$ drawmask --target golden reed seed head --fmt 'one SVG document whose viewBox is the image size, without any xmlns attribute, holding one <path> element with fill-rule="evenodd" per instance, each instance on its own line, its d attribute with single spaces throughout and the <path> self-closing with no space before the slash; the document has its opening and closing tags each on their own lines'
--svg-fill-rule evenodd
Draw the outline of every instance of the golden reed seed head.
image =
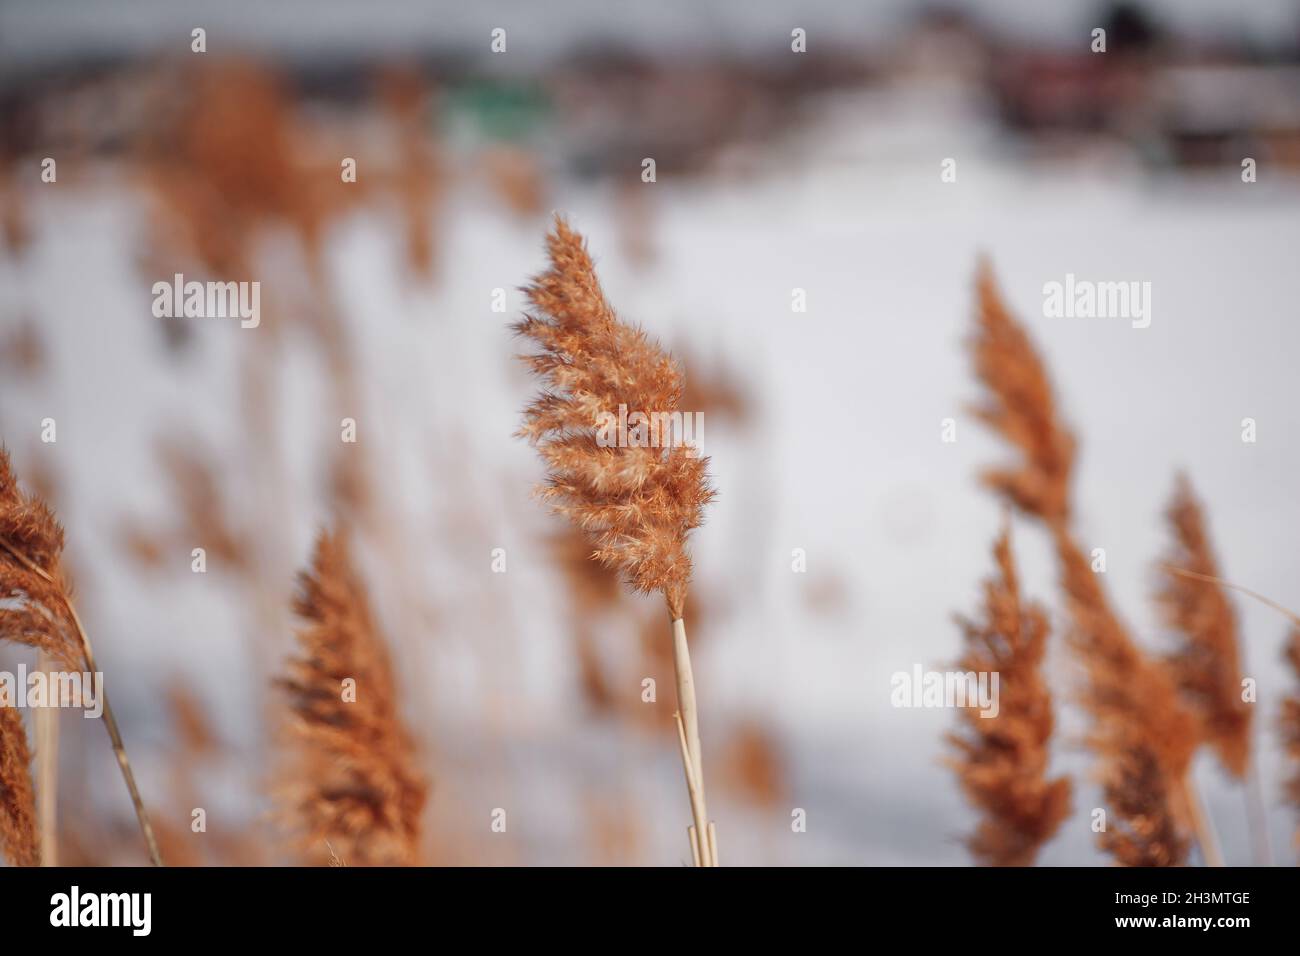
<svg viewBox="0 0 1300 956">
<path fill-rule="evenodd" d="M 50 510 L 38 499 L 21 493 L 7 450 L 0 449 L 0 546 L 0 599 L 12 604 L 0 613 L 0 640 L 24 644 L 50 653 L 63 664 L 75 664 L 78 658 L 57 587 L 28 566 L 28 562 L 58 582 L 62 579 L 59 564 L 64 534 Z M 31 755 L 20 710 L 0 706 L 0 850 L 11 865 L 32 866 L 39 865 L 39 841 L 33 785 L 30 770 Z"/>
<path fill-rule="evenodd" d="M 545 383 L 546 389 L 526 409 L 520 434 L 537 446 L 549 469 L 548 481 L 539 488 L 539 497 L 585 532 L 593 546 L 592 557 L 621 573 L 634 591 L 664 594 L 672 618 L 681 618 L 691 571 L 686 536 L 702 522 L 704 506 L 715 496 L 707 477 L 708 460 L 687 447 L 604 447 L 597 438 L 600 415 L 617 413 L 620 405 L 647 413 L 678 413 L 683 389 L 682 375 L 674 360 L 640 329 L 620 321 L 604 296 L 583 238 L 558 216 L 546 242 L 551 265 L 525 290 L 532 310 L 513 329 L 540 349 L 523 360 Z"/>
<path fill-rule="evenodd" d="M 1101 847 L 1123 866 L 1164 867 L 1185 865 L 1190 845 L 1176 816 L 1170 808 L 1179 806 L 1179 799 L 1172 789 L 1168 775 L 1162 770 L 1157 756 L 1140 738 L 1117 742 L 1115 753 L 1105 766 L 1102 782 L 1108 805 L 1112 808 L 1116 820 L 1100 838 Z"/>
<path fill-rule="evenodd" d="M 1218 583 L 1194 579 L 1166 570 L 1170 566 L 1218 579 L 1219 571 L 1201 507 L 1186 476 L 1179 475 L 1165 516 L 1175 541 L 1166 555 L 1156 602 L 1164 622 L 1180 639 L 1176 649 L 1164 657 L 1165 664 L 1200 724 L 1200 738 L 1213 747 L 1222 765 L 1231 775 L 1241 780 L 1249 764 L 1252 705 L 1242 700 L 1237 620 L 1225 589 Z"/>
<path fill-rule="evenodd" d="M 1121 824 L 1137 824 L 1129 815 L 1140 810 L 1152 840 L 1165 838 L 1165 829 L 1150 822 L 1158 818 L 1184 828 L 1188 822 L 1188 809 L 1178 795 L 1199 740 L 1196 719 L 1184 705 L 1169 669 L 1144 654 L 1113 610 L 1098 577 L 1070 530 L 1072 468 L 1076 446 L 1056 407 L 1049 374 L 1027 334 L 1004 305 L 987 262 L 978 271 L 976 333 L 970 343 L 977 375 L 987 392 L 986 404 L 975 412 L 1022 455 L 1020 466 L 987 472 L 983 480 L 1010 503 L 1046 524 L 1055 544 L 1070 621 L 1067 639 L 1086 673 L 1081 698 L 1093 721 L 1088 742 L 1102 760 L 1102 775 L 1108 802 Z M 1112 841 L 1103 844 L 1115 854 L 1133 857 L 1129 847 Z M 1167 857 L 1180 859 L 1177 846 L 1167 845 Z M 1151 791 L 1137 795 L 1133 788 L 1149 786 Z"/>
<path fill-rule="evenodd" d="M 1284 655 L 1297 682 L 1291 694 L 1284 698 L 1278 724 L 1285 752 L 1289 762 L 1290 771 L 1284 786 L 1284 798 L 1297 813 L 1300 822 L 1300 626 L 1292 628 L 1288 636 Z M 1300 826 L 1296 826 L 1295 843 L 1300 847 Z"/>
<path fill-rule="evenodd" d="M 1054 534 L 1071 626 L 1067 639 L 1084 667 L 1086 679 L 1080 698 L 1094 720 L 1091 741 L 1103 756 L 1114 755 L 1129 747 L 1131 737 L 1143 738 L 1171 779 L 1178 782 L 1187 771 L 1199 741 L 1196 720 L 1182 701 L 1168 669 L 1142 652 L 1114 611 L 1090 563 L 1070 534 L 1062 529 Z"/>
<path fill-rule="evenodd" d="M 1076 441 L 1059 414 L 1047 370 L 1027 334 L 1004 305 L 988 262 L 980 261 L 977 277 L 977 329 L 970 345 L 977 375 L 987 388 L 986 402 L 972 411 L 1024 455 L 1020 467 L 991 469 L 982 474 L 984 483 L 1025 512 L 1048 522 L 1067 522 L 1070 512 L 1070 481 Z"/>
<path fill-rule="evenodd" d="M 66 599 L 69 590 L 60 564 L 65 534 L 52 512 L 37 496 L 24 494 L 19 487 L 7 450 L 0 446 L 0 600 L 12 602 L 0 615 L 0 640 L 23 644 L 47 653 L 66 670 L 80 670 L 82 666 L 81 647 Z"/>
<path fill-rule="evenodd" d="M 1047 778 L 1053 722 L 1052 697 L 1041 672 L 1049 630 L 1047 614 L 1039 605 L 1022 603 L 1008 526 L 995 541 L 993 552 L 999 574 L 985 582 L 983 617 L 977 621 L 958 616 L 967 649 L 958 666 L 959 670 L 1000 674 L 998 716 L 986 718 L 973 708 L 961 711 L 963 728 L 948 738 L 959 754 L 949 761 L 968 800 L 984 815 L 974 834 L 965 842 L 978 863 L 996 866 L 1031 866 L 1040 848 L 1055 834 L 1071 809 L 1071 783 L 1067 777 Z"/>
<path fill-rule="evenodd" d="M 327 843 L 349 865 L 415 865 L 419 860 L 421 821 L 428 786 L 415 768 L 414 748 L 397 712 L 395 683 L 387 649 L 374 624 L 364 587 L 353 569 L 345 537 L 322 532 L 317 541 L 311 569 L 301 575 L 295 609 L 304 622 L 297 632 L 298 656 L 290 660 L 288 676 L 278 682 L 288 693 L 299 759 L 281 792 L 286 812 L 297 829 L 301 845 L 317 863 L 328 859 Z M 345 697 L 344 681 L 352 679 L 354 693 Z"/>
<path fill-rule="evenodd" d="M 0 706 L 0 853 L 12 866 L 38 866 L 40 859 L 37 814 L 30 768 L 31 755 L 20 711 L 16 708 Z"/>
</svg>

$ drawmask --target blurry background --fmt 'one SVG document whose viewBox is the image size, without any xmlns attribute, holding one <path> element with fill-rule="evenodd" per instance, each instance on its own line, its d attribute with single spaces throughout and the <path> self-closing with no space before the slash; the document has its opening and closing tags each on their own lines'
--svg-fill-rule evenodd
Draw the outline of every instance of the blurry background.
<svg viewBox="0 0 1300 956">
<path fill-rule="evenodd" d="M 1011 305 L 1041 346 L 1081 445 L 1077 491 L 1084 545 L 1107 548 L 1109 591 L 1148 648 L 1163 646 L 1151 603 L 1152 565 L 1167 544 L 1160 514 L 1181 466 L 1205 501 L 1225 575 L 1295 607 L 1300 601 L 1296 268 L 1300 234 L 1300 6 L 1287 2 L 861 4 L 705 2 L 673 9 L 596 3 L 8 2 L 0 8 L 0 434 L 28 486 L 49 497 L 69 531 L 68 560 L 141 783 L 173 863 L 284 862 L 269 815 L 285 703 L 270 683 L 292 646 L 288 598 L 320 525 L 350 522 L 432 782 L 426 853 L 430 863 L 683 863 L 689 817 L 672 722 L 671 653 L 661 604 L 626 596 L 561 523 L 528 498 L 542 465 L 513 434 L 532 391 L 509 333 L 554 209 L 587 235 L 610 300 L 682 358 L 721 496 L 693 540 L 699 566 L 689 604 L 710 795 L 725 864 L 962 864 L 973 818 L 941 760 L 956 713 L 890 707 L 891 673 L 949 666 L 961 652 L 953 611 L 974 612 L 1001 511 L 975 476 L 1005 453 L 965 410 L 977 394 L 965 352 L 977 255 L 989 255 Z M 142 862 L 139 839 L 100 727 L 63 717 L 64 862 Z M 1285 620 L 1265 608 L 1239 602 L 1248 674 L 1259 680 L 1258 740 L 1277 856 L 1291 860 L 1274 714 L 1291 681 L 1280 660 Z M 1060 717 L 1055 767 L 1076 777 L 1075 812 L 1041 861 L 1098 864 L 1087 812 L 1099 803 L 1069 692 L 1074 669 L 1055 638 L 1049 663 Z M 174 274 L 261 283 L 262 323 L 152 317 L 152 284 Z M 1152 320 L 1043 318 L 1041 286 L 1070 272 L 1085 280 L 1152 282 Z M 1197 770 L 1231 862 L 1250 862 L 1243 794 L 1206 759 Z M 1060 614 L 1052 552 L 1028 524 L 1014 539 L 1027 590 Z M 188 832 L 192 806 L 208 809 L 208 835 Z M 659 704 L 640 703 L 642 677 L 658 678 Z M 488 831 L 493 807 L 509 810 L 508 835 Z M 358 444 L 339 443 L 340 418 L 357 419 Z M 190 572 L 191 548 L 207 548 L 208 574 Z M 358 182 L 340 183 L 341 158 L 357 159 Z M 192 28 L 207 29 L 207 53 L 190 52 Z M 1240 441 L 1242 418 L 1258 421 L 1258 443 Z M 39 181 L 45 156 L 57 159 L 57 184 Z M 1108 53 L 1089 52 L 1095 27 L 1107 29 Z M 1242 183 L 1242 158 L 1258 160 L 1258 182 Z M 42 419 L 56 419 L 57 443 L 41 443 Z M 807 811 L 807 833 L 790 832 L 794 807 Z M 792 29 L 807 30 L 807 53 L 791 52 Z M 940 421 L 952 417 L 959 440 L 941 443 Z M 507 573 L 491 572 L 492 549 L 505 548 Z M 956 159 L 957 182 L 940 182 L 944 159 Z M 806 551 L 807 573 L 791 572 L 793 549 Z M 496 27 L 506 30 L 506 53 L 489 51 Z M 792 312 L 792 289 L 806 290 L 807 312 Z"/>
</svg>

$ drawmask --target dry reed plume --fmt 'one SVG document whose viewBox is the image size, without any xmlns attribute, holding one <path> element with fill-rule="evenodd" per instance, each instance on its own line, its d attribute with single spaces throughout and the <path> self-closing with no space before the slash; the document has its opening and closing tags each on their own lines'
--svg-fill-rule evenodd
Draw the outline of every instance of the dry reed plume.
<svg viewBox="0 0 1300 956">
<path fill-rule="evenodd" d="M 1284 785 L 1284 797 L 1294 810 L 1300 815 L 1300 683 L 1283 701 L 1278 721 L 1286 755 L 1290 764 L 1289 775 Z M 1300 682 L 1300 626 L 1296 626 L 1290 631 L 1285 649 L 1285 656 L 1297 681 Z M 1295 832 L 1295 844 L 1300 847 L 1300 824 Z"/>
<path fill-rule="evenodd" d="M 387 174 L 387 183 L 397 197 L 405 231 L 407 261 L 413 271 L 426 278 L 433 274 L 437 253 L 429 212 L 437 203 L 444 188 L 447 175 L 424 133 L 431 92 L 418 71 L 403 66 L 382 71 L 378 79 L 378 97 L 394 127 L 398 160 Z"/>
<path fill-rule="evenodd" d="M 90 642 L 73 605 L 71 591 L 62 567 L 63 531 L 51 510 L 40 499 L 23 494 L 14 475 L 7 450 L 0 448 L 0 598 L 8 603 L 0 612 L 0 639 L 32 646 L 61 670 L 98 672 Z M 101 689 L 102 718 L 130 796 L 153 864 L 161 866 L 161 858 L 106 692 Z"/>
<path fill-rule="evenodd" d="M 316 543 L 310 570 L 302 573 L 294 607 L 304 622 L 297 633 L 299 653 L 289 664 L 288 676 L 278 682 L 288 693 L 299 760 L 281 794 L 302 846 L 316 862 L 324 862 L 334 850 L 350 865 L 413 865 L 419 862 L 421 819 L 428 787 L 415 768 L 413 744 L 398 715 L 396 688 L 388 651 L 375 626 L 365 589 L 353 568 L 346 538 L 323 531 Z"/>
<path fill-rule="evenodd" d="M 616 693 L 616 687 L 632 677 L 664 679 L 672 667 L 672 650 L 663 640 L 661 615 L 654 609 L 648 614 L 636 597 L 621 590 L 618 573 L 592 560 L 588 536 L 575 525 L 565 523 L 550 539 L 554 559 L 563 571 L 570 600 L 570 622 L 580 687 L 594 713 L 613 716 L 640 725 L 657 725 L 663 715 L 645 706 L 638 696 Z M 724 427 L 739 427 L 749 422 L 754 411 L 749 384 L 722 361 L 696 362 L 688 351 L 673 349 L 682 365 L 690 367 L 693 373 L 684 383 L 681 405 L 708 418 L 715 433 L 721 422 Z M 621 655 L 609 655 L 609 645 L 600 641 L 604 615 L 634 616 L 642 619 L 637 638 Z M 692 597 L 692 618 L 698 632 L 700 622 L 708 617 L 709 609 L 698 594 Z"/>
<path fill-rule="evenodd" d="M 1113 742 L 1113 752 L 1104 768 L 1103 789 L 1119 823 L 1100 836 L 1101 846 L 1123 866 L 1176 866 L 1185 864 L 1189 846 L 1171 810 L 1178 798 L 1171 792 L 1168 774 L 1161 768 L 1159 758 L 1145 740 L 1135 739 Z"/>
<path fill-rule="evenodd" d="M 1242 700 L 1237 621 L 1224 589 L 1165 569 L 1157 600 L 1164 621 L 1181 639 L 1176 650 L 1165 657 L 1165 663 L 1200 723 L 1202 739 L 1213 748 L 1224 768 L 1237 779 L 1244 777 L 1250 763 L 1251 705 Z M 1165 515 L 1175 540 L 1165 559 L 1166 569 L 1170 566 L 1216 578 L 1219 574 L 1200 505 L 1187 478 L 1180 475 Z"/>
<path fill-rule="evenodd" d="M 323 219 L 307 195 L 311 182 L 300 167 L 293 105 L 284 83 L 275 73 L 248 62 L 221 62 L 185 75 L 189 99 L 184 108 L 161 112 L 159 129 L 148 131 L 142 142 L 142 174 L 162 207 L 156 223 L 158 250 L 167 257 L 179 254 L 193 257 L 217 275 L 243 278 L 251 272 L 250 253 L 258 229 L 268 221 L 289 221 L 299 229 L 307 245 L 315 247 Z"/>
<path fill-rule="evenodd" d="M 969 801 L 983 813 L 983 818 L 966 845 L 981 864 L 997 866 L 1031 866 L 1040 848 L 1053 836 L 1070 811 L 1071 785 L 1067 777 L 1048 778 L 1049 745 L 1054 725 L 1051 695 L 1041 673 L 1049 630 L 1047 614 L 1039 605 L 1022 603 L 1008 526 L 995 541 L 993 551 L 999 574 L 985 582 L 983 617 L 979 620 L 957 617 L 966 640 L 966 652 L 958 665 L 959 670 L 1000 674 L 998 716 L 986 719 L 975 709 L 962 710 L 964 730 L 948 737 L 960 753 L 950 762 Z"/>
<path fill-rule="evenodd" d="M 18 378 L 24 376 L 35 376 L 44 371 L 48 361 L 46 345 L 37 322 L 32 316 L 26 316 L 17 320 L 5 320 L 11 327 L 0 338 L 0 371 Z"/>
<path fill-rule="evenodd" d="M 157 204 L 149 266 L 164 273 L 181 264 L 232 279 L 250 274 L 252 249 L 268 227 L 288 226 L 299 236 L 310 267 L 321 269 L 323 248 L 329 226 L 379 191 L 394 197 L 405 228 L 409 263 L 420 275 L 429 275 L 436 260 L 431 217 L 446 176 L 425 135 L 425 85 L 419 74 L 408 70 L 387 70 L 377 79 L 379 107 L 392 126 L 394 152 L 376 148 L 356 157 L 363 171 L 353 183 L 341 183 L 338 161 L 359 138 L 355 130 L 344 131 L 345 142 L 335 140 L 325 125 L 313 121 L 285 76 L 256 62 L 217 58 L 209 66 L 184 72 L 171 80 L 186 93 L 179 101 L 160 103 L 140 138 L 138 171 Z"/>
<path fill-rule="evenodd" d="M 1227 592 L 1235 589 L 1299 622 L 1300 616 L 1258 593 L 1219 578 L 1202 511 L 1187 480 L 1180 478 L 1166 515 L 1175 536 L 1175 545 L 1160 566 L 1163 584 L 1156 597 L 1165 621 L 1182 638 L 1180 650 L 1165 659 L 1201 724 L 1201 739 L 1217 751 L 1220 763 L 1233 777 L 1245 778 L 1248 818 L 1256 865 L 1272 865 L 1264 791 L 1258 765 L 1251 753 L 1252 708 L 1243 700 L 1236 620 Z"/>
<path fill-rule="evenodd" d="M 50 655 L 66 670 L 80 670 L 81 651 L 69 610 L 64 598 L 69 589 L 63 575 L 60 558 L 64 541 L 63 530 L 48 507 L 40 499 L 23 493 L 13 472 L 8 452 L 0 447 L 0 594 L 8 602 L 0 617 L 0 639 L 26 645 Z"/>
<path fill-rule="evenodd" d="M 977 328 L 972 352 L 977 376 L 989 388 L 985 404 L 975 407 L 974 413 L 1023 455 L 1020 465 L 986 470 L 981 477 L 986 485 L 1028 514 L 1051 524 L 1066 523 L 1070 515 L 1070 486 L 1076 442 L 1057 410 L 1050 378 L 1025 330 L 1015 321 L 1001 300 L 989 264 L 981 261 L 977 281 Z"/>
<path fill-rule="evenodd" d="M 37 866 L 41 860 L 37 822 L 37 812 L 30 768 L 31 756 L 20 711 L 13 707 L 0 705 L 0 853 L 13 866 Z"/>
<path fill-rule="evenodd" d="M 635 591 L 664 594 L 673 619 L 681 618 L 691 570 L 686 534 L 701 523 L 703 506 L 714 496 L 707 482 L 707 461 L 684 447 L 600 447 L 595 428 L 602 413 L 617 413 L 620 403 L 632 411 L 676 413 L 684 383 L 675 362 L 639 329 L 621 322 L 605 299 L 583 240 L 559 217 L 546 241 L 553 266 L 526 290 L 535 312 L 516 325 L 514 331 L 536 343 L 542 351 L 524 360 L 551 388 L 527 408 L 521 434 L 535 444 L 551 470 L 548 483 L 540 489 L 539 497 L 591 535 L 596 547 L 593 557 L 622 574 Z"/>
<path fill-rule="evenodd" d="M 679 444 L 656 448 L 633 442 L 629 447 L 602 447 L 596 429 L 602 414 L 617 415 L 621 405 L 631 413 L 670 415 L 679 411 L 684 382 L 675 361 L 641 330 L 619 320 L 602 292 L 593 263 L 581 237 L 558 215 L 546 242 L 551 264 L 526 290 L 533 311 L 513 328 L 541 350 L 524 359 L 548 387 L 525 411 L 521 434 L 536 446 L 549 468 L 549 480 L 539 488 L 538 496 L 588 534 L 593 546 L 591 557 L 619 572 L 635 592 L 664 595 L 672 623 L 679 709 L 679 736 L 695 825 L 691 832 L 692 857 L 699 866 L 716 863 L 716 846 L 706 809 L 696 707 L 683 615 L 691 568 L 686 537 L 702 521 L 703 508 L 714 495 L 707 481 L 707 459 Z"/>
<path fill-rule="evenodd" d="M 722 782 L 735 794 L 755 806 L 770 809 L 781 806 L 789 790 L 787 761 L 778 738 L 767 724 L 755 718 L 747 718 L 732 727 L 725 744 L 722 760 Z"/>
<path fill-rule="evenodd" d="M 122 523 L 120 533 L 123 549 L 144 567 L 156 568 L 162 565 L 169 554 L 189 552 L 189 542 L 201 541 L 209 558 L 223 567 L 245 572 L 253 572 L 251 537 L 227 517 L 231 511 L 227 493 L 217 478 L 217 457 L 199 448 L 193 440 L 183 441 L 177 436 L 160 441 L 157 447 L 157 459 L 170 481 L 176 504 L 176 515 L 169 522 L 133 518 Z"/>
<path fill-rule="evenodd" d="M 1068 641 L 1084 665 L 1088 677 L 1082 699 L 1094 721 L 1093 742 L 1104 757 L 1108 748 L 1117 752 L 1126 749 L 1130 740 L 1143 739 L 1175 783 L 1187 773 L 1197 742 L 1195 717 L 1184 707 L 1168 671 L 1139 648 L 1113 610 L 1088 559 L 1064 529 L 1055 529 L 1063 585 L 1072 622 Z"/>
<path fill-rule="evenodd" d="M 1190 763 L 1197 741 L 1195 718 L 1183 705 L 1169 671 L 1143 653 L 1111 607 L 1098 577 L 1070 529 L 1071 485 L 1075 440 L 1059 415 L 1048 373 L 1032 342 L 1004 305 L 987 264 L 982 262 L 977 277 L 977 328 L 971 344 L 976 371 L 987 392 L 987 402 L 975 412 L 1023 455 L 1019 465 L 986 472 L 983 482 L 1022 511 L 1042 521 L 1053 537 L 1071 624 L 1068 641 L 1086 674 L 1081 700 L 1093 720 L 1089 742 L 1102 761 L 1101 776 L 1107 799 L 1121 825 L 1144 841 L 1166 841 L 1135 854 L 1112 840 L 1102 844 L 1125 859 L 1181 861 L 1180 844 L 1169 841 L 1170 828 L 1150 824 L 1157 819 L 1195 826 L 1208 860 L 1216 854 L 1190 783 Z"/>
</svg>

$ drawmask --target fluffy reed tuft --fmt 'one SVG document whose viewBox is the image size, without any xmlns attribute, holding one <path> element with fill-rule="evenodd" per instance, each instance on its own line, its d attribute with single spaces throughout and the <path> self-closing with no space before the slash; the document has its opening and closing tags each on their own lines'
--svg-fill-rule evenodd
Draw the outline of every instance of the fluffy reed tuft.
<svg viewBox="0 0 1300 956">
<path fill-rule="evenodd" d="M 37 811 L 30 767 L 31 755 L 20 712 L 14 707 L 0 706 L 0 853 L 13 866 L 37 866 L 40 862 Z"/>
<path fill-rule="evenodd" d="M 717 866 L 716 832 L 707 815 L 696 699 L 683 615 L 691 568 L 686 537 L 702 523 L 703 509 L 715 494 L 708 484 L 707 460 L 676 440 L 608 446 L 599 435 L 605 416 L 678 416 L 684 382 L 675 361 L 641 330 L 618 320 L 602 291 L 583 239 L 558 215 L 546 241 L 551 264 L 526 290 L 533 312 L 514 326 L 515 333 L 532 341 L 541 351 L 523 358 L 532 370 L 545 381 L 546 390 L 526 408 L 520 433 L 538 448 L 549 469 L 548 481 L 539 488 L 539 496 L 583 531 L 595 546 L 591 556 L 620 574 L 635 592 L 663 594 L 672 623 L 673 655 L 679 712 L 677 719 L 682 760 L 695 825 L 688 830 L 695 865 Z"/>
<path fill-rule="evenodd" d="M 351 865 L 413 865 L 418 863 L 422 815 L 428 787 L 414 766 L 414 748 L 397 712 L 395 683 L 387 649 L 375 626 L 364 587 L 353 568 L 345 536 L 322 532 L 316 543 L 311 569 L 301 574 L 295 609 L 304 622 L 296 634 L 300 654 L 289 663 L 288 676 L 278 682 L 288 693 L 299 760 L 282 792 L 286 813 L 292 819 L 303 847 L 322 864 L 328 856 L 324 848 L 331 845 Z M 354 694 L 345 699 L 344 680 L 353 679 Z"/>
<path fill-rule="evenodd" d="M 1134 739 L 1143 740 L 1175 783 L 1187 773 L 1198 741 L 1196 720 L 1182 703 L 1168 669 L 1142 652 L 1114 611 L 1086 556 L 1065 529 L 1056 529 L 1055 538 L 1072 626 L 1067 639 L 1085 669 L 1087 680 L 1081 699 L 1095 722 L 1090 740 L 1105 758 L 1130 750 Z"/>
<path fill-rule="evenodd" d="M 67 670 L 81 670 L 81 649 L 65 598 L 69 590 L 60 564 L 64 539 L 63 530 L 48 507 L 35 496 L 25 495 L 19 487 L 7 451 L 0 446 L 0 599 L 6 603 L 0 613 L 0 640 L 23 644 L 48 654 Z"/>
<path fill-rule="evenodd" d="M 972 351 L 977 376 L 989 387 L 985 402 L 972 411 L 1024 455 L 1018 467 L 991 468 L 981 475 L 985 484 L 1025 512 L 1051 523 L 1065 523 L 1070 517 L 1070 480 L 1077 443 L 1057 410 L 1050 378 L 1031 340 L 1004 305 L 988 262 L 981 260 L 977 275 L 977 328 Z"/>
<path fill-rule="evenodd" d="M 619 320 L 604 296 L 583 239 L 558 215 L 546 242 L 552 265 L 526 289 L 533 313 L 514 326 L 515 332 L 536 344 L 541 351 L 524 359 L 548 387 L 525 411 L 521 434 L 537 446 L 550 471 L 549 481 L 539 489 L 539 496 L 585 531 L 594 542 L 594 558 L 620 572 L 635 591 L 664 594 L 673 619 L 681 619 L 691 570 L 686 535 L 701 524 L 703 508 L 714 495 L 707 478 L 708 460 L 686 447 L 601 447 L 596 434 L 601 414 L 617 414 L 621 404 L 633 413 L 677 413 L 683 389 L 682 375 L 674 361 L 641 330 Z"/>
<path fill-rule="evenodd" d="M 1070 529 L 1072 464 L 1076 445 L 1058 413 L 1047 370 L 1031 341 L 1003 303 L 987 264 L 981 264 L 977 282 L 978 301 L 977 330 L 971 344 L 977 374 L 988 392 L 988 403 L 976 412 L 1023 455 L 1021 466 L 988 472 L 983 479 L 994 490 L 1024 512 L 1042 521 L 1053 537 L 1071 623 L 1067 639 L 1086 672 L 1082 701 L 1093 719 L 1089 742 L 1100 758 L 1107 801 L 1133 832 L 1146 832 L 1154 840 L 1165 832 L 1149 821 L 1170 819 L 1180 826 L 1192 823 L 1192 800 L 1187 793 L 1190 762 L 1197 743 L 1195 719 L 1183 705 L 1168 670 L 1142 653 L 1113 609 L 1097 576 Z M 1111 840 L 1107 848 L 1129 860 L 1139 858 Z M 1170 859 L 1181 858 L 1173 845 L 1166 847 Z"/>
<path fill-rule="evenodd" d="M 0 446 L 0 599 L 6 606 L 0 608 L 0 639 L 32 646 L 60 668 L 70 671 L 98 672 L 90 642 L 72 603 L 71 590 L 62 568 L 63 531 L 51 511 L 38 497 L 25 495 L 20 491 L 7 451 Z M 102 720 L 114 751 L 153 865 L 163 864 L 106 691 L 101 696 L 103 709 Z"/>
<path fill-rule="evenodd" d="M 37 496 L 22 493 L 6 450 L 0 447 L 0 640 L 26 645 L 36 649 L 38 666 L 81 671 L 81 647 L 62 569 L 63 531 L 48 506 Z M 38 773 L 42 802 L 40 810 L 31 804 L 34 789 L 29 766 L 30 750 L 19 714 L 0 699 L 0 779 L 0 841 L 11 860 L 19 865 L 37 865 L 43 849 L 46 861 L 53 864 L 57 852 L 52 810 L 56 803 L 56 749 L 49 734 L 56 726 L 57 710 L 37 710 L 33 732 L 39 752 Z M 41 828 L 26 832 L 35 819 L 41 821 Z"/>
<path fill-rule="evenodd" d="M 1031 866 L 1040 848 L 1050 839 L 1070 812 L 1071 784 L 1067 777 L 1048 778 L 1049 744 L 1054 725 L 1051 696 L 1041 673 L 1049 627 L 1046 613 L 1039 605 L 1022 603 L 1017 572 L 1011 548 L 1010 530 L 1005 528 L 992 547 L 999 574 L 985 582 L 983 620 L 957 618 L 966 640 L 966 652 L 957 667 L 963 671 L 999 673 L 999 711 L 996 717 L 986 718 L 973 708 L 962 711 L 964 731 L 948 735 L 959 754 L 950 762 L 969 801 L 985 815 L 966 845 L 979 863 L 996 866 Z"/>
<path fill-rule="evenodd" d="M 1165 656 L 1165 664 L 1200 723 L 1202 737 L 1215 751 L 1221 764 L 1234 778 L 1243 778 L 1249 765 L 1252 707 L 1241 699 L 1241 672 L 1236 617 L 1223 587 L 1168 570 L 1170 566 L 1217 579 L 1219 572 L 1207 531 L 1203 511 L 1186 476 L 1180 476 L 1165 514 L 1175 540 L 1164 561 L 1165 568 L 1156 598 L 1165 623 L 1181 638 L 1175 651 Z"/>
<path fill-rule="evenodd" d="M 1279 727 L 1287 757 L 1290 764 L 1290 774 L 1284 785 L 1284 798 L 1300 814 L 1300 685 L 1283 701 L 1279 721 Z M 1294 626 L 1290 632 L 1285 649 L 1285 656 L 1296 679 L 1300 682 L 1300 626 Z M 1300 826 L 1296 826 L 1295 843 L 1300 847 Z"/>
<path fill-rule="evenodd" d="M 1117 742 L 1112 756 L 1105 768 L 1103 784 L 1107 800 L 1114 811 L 1115 824 L 1100 836 L 1101 846 L 1123 866 L 1180 866 L 1186 862 L 1189 844 L 1170 808 L 1178 804 L 1178 796 L 1170 790 L 1168 774 L 1161 768 L 1158 755 L 1141 738 Z"/>
</svg>

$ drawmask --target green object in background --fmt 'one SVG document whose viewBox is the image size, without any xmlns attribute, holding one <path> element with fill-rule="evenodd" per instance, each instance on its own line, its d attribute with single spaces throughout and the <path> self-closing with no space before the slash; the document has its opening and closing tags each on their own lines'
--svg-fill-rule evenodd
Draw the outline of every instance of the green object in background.
<svg viewBox="0 0 1300 956">
<path fill-rule="evenodd" d="M 448 109 L 457 124 L 468 120 L 487 139 L 515 142 L 526 139 L 545 122 L 550 112 L 550 105 L 544 91 L 536 84 L 493 81 L 472 83 L 455 88 L 448 97 Z"/>
</svg>

